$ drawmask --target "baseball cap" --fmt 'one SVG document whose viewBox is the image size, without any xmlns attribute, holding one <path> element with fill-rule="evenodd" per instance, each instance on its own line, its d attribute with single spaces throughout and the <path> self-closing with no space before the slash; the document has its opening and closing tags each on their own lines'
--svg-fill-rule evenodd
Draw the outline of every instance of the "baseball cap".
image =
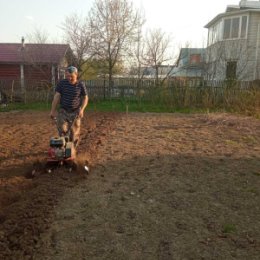
<svg viewBox="0 0 260 260">
<path fill-rule="evenodd" d="M 78 71 L 78 69 L 77 68 L 73 66 L 68 66 L 70 67 L 67 67 L 66 71 L 70 73 L 70 74 L 73 73 L 77 73 Z"/>
</svg>

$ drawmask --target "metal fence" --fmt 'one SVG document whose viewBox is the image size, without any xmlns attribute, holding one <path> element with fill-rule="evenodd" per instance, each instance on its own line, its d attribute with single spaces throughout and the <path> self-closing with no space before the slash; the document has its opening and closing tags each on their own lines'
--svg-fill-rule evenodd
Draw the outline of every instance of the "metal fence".
<svg viewBox="0 0 260 260">
<path fill-rule="evenodd" d="M 141 80 L 135 79 L 118 79 L 113 81 L 109 87 L 109 82 L 106 80 L 96 80 L 86 81 L 87 86 L 90 98 L 97 100 L 108 99 L 126 99 L 139 100 L 140 98 L 145 99 L 154 99 L 154 95 L 182 96 L 186 93 L 191 93 L 197 96 L 202 96 L 206 94 L 216 96 L 223 96 L 228 91 L 234 94 L 251 90 L 260 89 L 260 82 L 245 81 L 241 82 L 229 81 L 202 81 L 198 79 L 187 81 L 168 80 L 164 82 L 161 86 L 156 86 L 156 81 L 153 79 L 145 79 Z"/>
<path fill-rule="evenodd" d="M 113 100 L 120 100 L 144 102 L 150 102 L 154 104 L 162 103 L 168 106 L 218 106 L 227 102 L 231 104 L 236 100 L 247 99 L 258 104 L 255 99 L 259 97 L 260 87 L 259 82 L 212 81 L 208 82 L 197 79 L 186 83 L 172 79 L 168 79 L 160 86 L 156 86 L 156 81 L 153 79 L 144 79 L 140 80 L 133 78 L 114 79 L 111 85 L 108 81 L 104 79 L 90 80 L 85 82 L 88 90 L 89 97 L 91 101 Z M 49 82 L 43 81 L 25 81 L 23 89 L 19 80 L 0 80 L 0 103 L 22 102 L 26 103 L 35 102 L 51 102 L 54 94 L 54 87 Z"/>
<path fill-rule="evenodd" d="M 20 102 L 24 103 L 39 102 L 48 102 L 52 99 L 54 91 L 54 89 L 50 83 L 46 81 L 25 81 L 23 86 L 22 88 L 21 81 L 19 80 L 10 80 L 6 79 L 8 80 L 0 80 L 0 103 L 11 103 Z"/>
</svg>

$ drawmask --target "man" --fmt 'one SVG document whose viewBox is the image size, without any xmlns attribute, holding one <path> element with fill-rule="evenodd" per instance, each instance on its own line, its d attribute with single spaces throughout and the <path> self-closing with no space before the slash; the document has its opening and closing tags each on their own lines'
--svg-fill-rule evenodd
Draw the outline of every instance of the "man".
<svg viewBox="0 0 260 260">
<path fill-rule="evenodd" d="M 66 69 L 66 79 L 60 81 L 57 85 L 55 90 L 55 94 L 52 102 L 52 106 L 51 110 L 50 115 L 53 120 L 57 116 L 57 127 L 60 136 L 66 136 L 69 130 L 70 133 L 70 140 L 74 142 L 75 147 L 77 146 L 79 139 L 81 120 L 84 115 L 84 111 L 88 103 L 88 95 L 86 87 L 83 82 L 78 81 L 78 71 L 76 67 L 71 66 Z M 57 115 L 57 108 L 59 104 L 59 111 Z"/>
</svg>

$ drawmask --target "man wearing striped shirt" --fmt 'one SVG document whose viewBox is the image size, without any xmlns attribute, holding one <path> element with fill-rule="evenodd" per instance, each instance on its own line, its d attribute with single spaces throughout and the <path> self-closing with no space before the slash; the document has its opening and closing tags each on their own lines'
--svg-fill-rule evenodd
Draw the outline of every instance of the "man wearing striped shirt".
<svg viewBox="0 0 260 260">
<path fill-rule="evenodd" d="M 60 136 L 64 136 L 70 133 L 70 140 L 73 141 L 75 146 L 77 146 L 79 139 L 81 120 L 84 115 L 84 111 L 88 103 L 88 95 L 86 87 L 84 83 L 78 80 L 78 71 L 76 67 L 71 66 L 66 69 L 66 79 L 62 80 L 57 84 L 54 97 L 52 103 L 51 113 L 50 114 L 51 118 L 56 118 L 56 114 L 57 116 L 57 125 L 58 131 Z M 57 114 L 57 108 L 59 104 L 59 108 L 58 115 Z"/>
</svg>

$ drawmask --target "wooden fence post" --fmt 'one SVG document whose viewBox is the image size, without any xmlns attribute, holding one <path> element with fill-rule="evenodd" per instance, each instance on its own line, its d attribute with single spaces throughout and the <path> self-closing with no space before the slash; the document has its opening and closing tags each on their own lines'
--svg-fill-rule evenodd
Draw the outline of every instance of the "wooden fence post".
<svg viewBox="0 0 260 260">
<path fill-rule="evenodd" d="M 12 80 L 11 93 L 10 100 L 11 104 L 13 102 L 13 98 L 14 86 L 14 80 Z"/>
</svg>

